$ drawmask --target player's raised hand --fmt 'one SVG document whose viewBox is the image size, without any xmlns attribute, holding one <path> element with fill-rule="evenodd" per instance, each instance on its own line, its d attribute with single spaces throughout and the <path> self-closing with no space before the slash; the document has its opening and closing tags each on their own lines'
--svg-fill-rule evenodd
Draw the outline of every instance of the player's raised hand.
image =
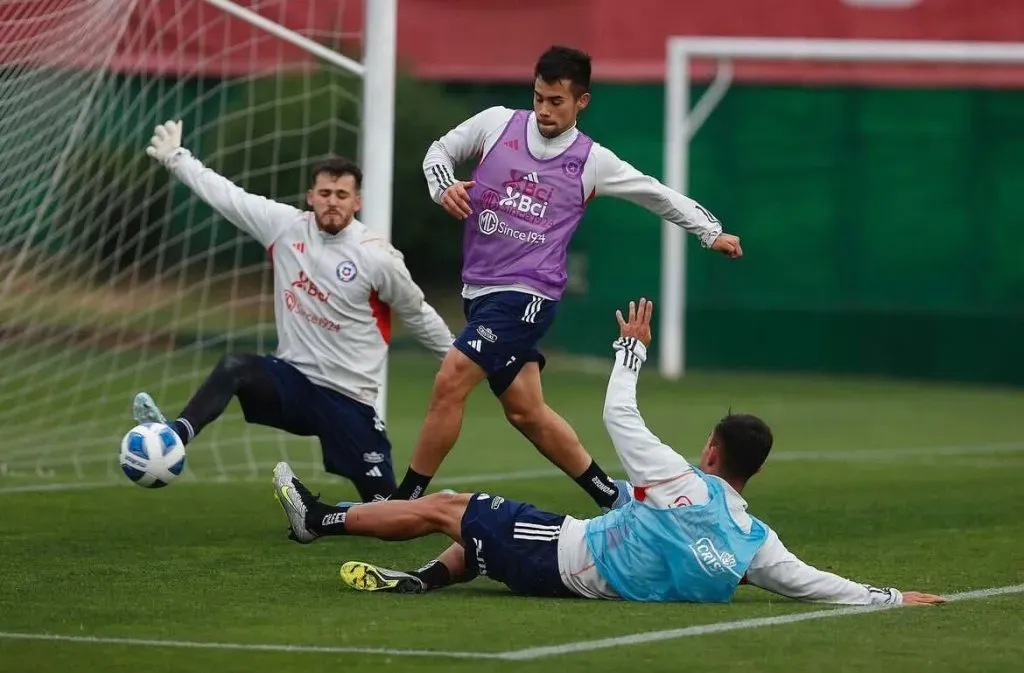
<svg viewBox="0 0 1024 673">
<path fill-rule="evenodd" d="M 941 596 L 918 592 L 911 591 L 902 593 L 902 605 L 932 605 L 945 603 L 946 599 Z"/>
<path fill-rule="evenodd" d="M 476 183 L 472 181 L 458 181 L 447 188 L 442 194 L 440 202 L 446 211 L 454 217 L 461 220 L 467 218 L 472 212 L 471 207 L 471 203 L 468 191 Z"/>
<path fill-rule="evenodd" d="M 620 329 L 620 337 L 627 338 L 635 338 L 645 346 L 648 346 L 652 338 L 650 323 L 653 311 L 653 302 L 640 297 L 639 302 L 629 302 L 628 318 L 624 319 L 621 311 L 616 309 L 616 316 Z"/>
<path fill-rule="evenodd" d="M 169 121 L 155 127 L 154 132 L 146 151 L 149 156 L 164 164 L 181 146 L 182 132 L 182 121 Z"/>
<path fill-rule="evenodd" d="M 743 253 L 740 243 L 740 238 L 734 235 L 722 233 L 715 240 L 711 245 L 711 249 L 722 253 L 733 259 L 742 257 Z"/>
</svg>

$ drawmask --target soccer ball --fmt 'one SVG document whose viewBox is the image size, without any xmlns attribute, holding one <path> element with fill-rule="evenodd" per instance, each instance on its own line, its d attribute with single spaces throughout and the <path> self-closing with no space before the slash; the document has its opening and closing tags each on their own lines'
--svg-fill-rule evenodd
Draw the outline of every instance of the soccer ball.
<svg viewBox="0 0 1024 673">
<path fill-rule="evenodd" d="M 186 448 L 175 432 L 163 423 L 143 423 L 131 429 L 123 438 L 120 449 L 120 465 L 126 476 L 137 485 L 148 488 L 159 488 L 167 485 L 178 478 L 184 470 L 186 459 Z"/>
</svg>

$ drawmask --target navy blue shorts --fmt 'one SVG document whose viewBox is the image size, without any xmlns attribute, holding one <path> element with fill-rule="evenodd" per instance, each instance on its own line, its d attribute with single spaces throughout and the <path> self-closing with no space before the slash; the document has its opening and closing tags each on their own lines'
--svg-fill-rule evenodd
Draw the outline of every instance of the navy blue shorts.
<svg viewBox="0 0 1024 673">
<path fill-rule="evenodd" d="M 546 360 L 536 347 L 554 321 L 557 303 L 524 292 L 502 291 L 463 301 L 466 324 L 454 341 L 454 346 L 480 366 L 486 372 L 491 390 L 497 396 L 502 395 L 512 383 L 524 365 L 530 362 L 538 362 L 542 369 Z"/>
<path fill-rule="evenodd" d="M 239 399 L 247 422 L 273 427 L 300 436 L 316 436 L 320 439 L 324 467 L 327 472 L 352 479 L 364 500 L 372 499 L 374 495 L 388 496 L 396 489 L 390 445 L 383 422 L 379 419 L 374 408 L 333 390 L 315 384 L 291 364 L 272 356 L 262 356 L 261 360 L 267 375 L 274 382 L 280 402 L 278 409 L 265 404 L 247 404 L 243 395 Z"/>
<path fill-rule="evenodd" d="M 461 531 L 464 544 L 467 569 L 503 583 L 516 594 L 543 597 L 573 597 L 577 595 L 568 589 L 561 580 L 558 565 L 558 539 L 565 516 L 542 511 L 530 504 L 477 492 L 472 497 L 462 518 Z"/>
</svg>

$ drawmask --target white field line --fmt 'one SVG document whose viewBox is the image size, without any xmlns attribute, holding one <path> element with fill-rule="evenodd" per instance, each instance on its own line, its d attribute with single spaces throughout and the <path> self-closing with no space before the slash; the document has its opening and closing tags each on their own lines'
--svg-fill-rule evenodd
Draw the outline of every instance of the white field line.
<svg viewBox="0 0 1024 673">
<path fill-rule="evenodd" d="M 860 606 L 819 610 L 782 616 L 728 621 L 676 629 L 640 633 L 617 637 L 501 652 L 483 652 L 303 645 L 246 643 L 229 643 L 68 635 L 37 633 L 0 632 L 0 640 L 67 642 L 83 644 L 118 645 L 188 649 L 236 650 L 241 651 L 329 654 L 365 654 L 374 655 L 517 661 L 538 659 L 547 657 L 717 633 L 868 613 L 891 609 L 895 606 Z M 963 601 L 1024 592 L 1024 584 L 955 593 L 946 596 L 948 601 Z"/>
<path fill-rule="evenodd" d="M 246 643 L 228 643 L 109 637 L 6 632 L 0 632 L 0 640 L 26 640 L 68 642 L 86 644 L 121 645 L 189 649 L 235 650 L 265 652 L 338 654 L 375 654 L 391 656 L 416 656 L 470 659 L 486 659 L 503 658 L 497 653 L 469 652 L 382 648 Z"/>
<path fill-rule="evenodd" d="M 836 462 L 867 463 L 977 455 L 1015 454 L 1024 452 L 1024 442 L 890 449 L 868 449 L 837 451 L 785 451 L 771 454 L 768 462 Z M 565 474 L 554 468 L 538 468 L 497 473 L 444 476 L 439 477 L 432 482 L 439 485 L 458 485 L 559 477 Z M 131 485 L 127 480 L 114 479 L 109 481 L 73 482 L 41 484 L 32 484 L 0 488 L 0 495 L 6 494 L 91 489 Z M 188 484 L 205 483 L 250 483 L 254 479 L 217 477 L 189 480 Z M 310 484 L 337 484 L 339 480 L 321 476 L 304 481 Z M 267 463 L 267 471 L 272 468 L 273 464 Z"/>
<path fill-rule="evenodd" d="M 572 653 L 589 652 L 602 649 L 683 638 L 730 631 L 751 629 L 875 612 L 891 609 L 896 606 L 857 606 L 842 608 L 833 608 L 773 617 L 746 619 L 708 624 L 675 629 L 645 632 L 623 636 L 576 642 L 504 652 L 501 658 L 513 660 L 529 660 Z M 950 594 L 945 597 L 949 601 L 961 601 L 986 598 L 999 595 L 1024 593 L 1024 584 Z M 938 608 L 920 608 L 925 609 L 942 609 Z"/>
</svg>

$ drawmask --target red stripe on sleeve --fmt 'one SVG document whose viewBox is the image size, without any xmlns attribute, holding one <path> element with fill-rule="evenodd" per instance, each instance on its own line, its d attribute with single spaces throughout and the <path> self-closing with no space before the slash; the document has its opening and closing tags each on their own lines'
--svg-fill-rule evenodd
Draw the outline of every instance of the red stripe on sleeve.
<svg viewBox="0 0 1024 673">
<path fill-rule="evenodd" d="M 372 313 L 376 321 L 378 329 L 385 343 L 389 344 L 391 339 L 391 311 L 390 306 L 383 302 L 379 297 L 377 290 L 373 290 L 370 295 L 369 300 Z"/>
</svg>

